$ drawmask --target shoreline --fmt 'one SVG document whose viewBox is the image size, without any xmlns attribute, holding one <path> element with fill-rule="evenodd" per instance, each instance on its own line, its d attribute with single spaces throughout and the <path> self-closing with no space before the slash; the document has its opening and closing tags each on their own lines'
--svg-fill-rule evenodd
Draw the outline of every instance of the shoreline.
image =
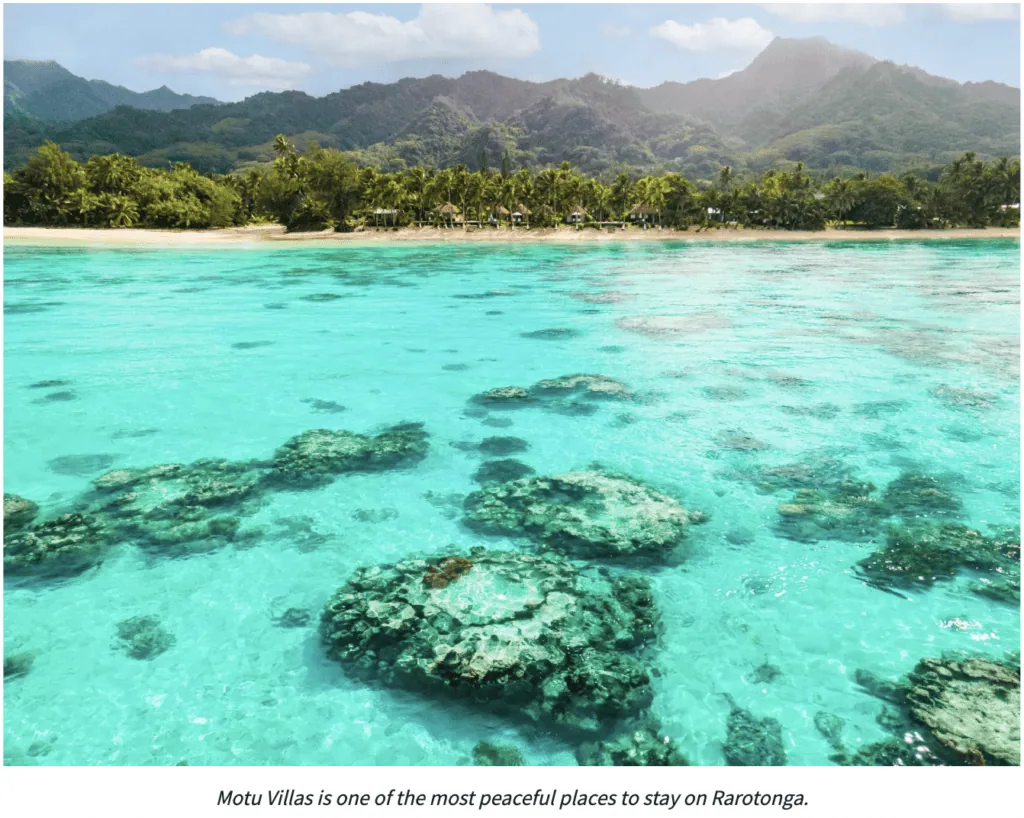
<svg viewBox="0 0 1024 818">
<path fill-rule="evenodd" d="M 407 242 L 434 243 L 489 243 L 512 244 L 553 243 L 599 243 L 673 241 L 694 242 L 777 242 L 1020 239 L 1020 228 L 989 227 L 980 229 L 906 230 L 899 229 L 798 231 L 734 228 L 723 228 L 703 231 L 651 230 L 628 229 L 609 232 L 592 229 L 577 230 L 570 228 L 497 229 L 487 228 L 471 230 L 425 227 L 338 233 L 331 231 L 287 234 L 279 224 L 199 231 L 175 230 L 30 227 L 5 227 L 3 231 L 4 246 L 93 246 L 180 247 L 185 246 L 220 247 L 239 247 L 244 245 L 349 243 L 362 244 L 383 244 Z"/>
</svg>

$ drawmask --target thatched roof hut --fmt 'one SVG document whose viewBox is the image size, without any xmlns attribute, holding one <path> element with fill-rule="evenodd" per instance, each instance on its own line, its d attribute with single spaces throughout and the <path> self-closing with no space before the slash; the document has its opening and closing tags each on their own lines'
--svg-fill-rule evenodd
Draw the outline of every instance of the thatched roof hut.
<svg viewBox="0 0 1024 818">
<path fill-rule="evenodd" d="M 446 215 L 458 215 L 459 212 L 457 207 L 450 202 L 446 202 L 435 209 L 439 214 Z"/>
<path fill-rule="evenodd" d="M 641 203 L 638 203 L 633 206 L 629 212 L 630 217 L 640 217 L 654 215 L 659 211 L 657 209 Z"/>
</svg>

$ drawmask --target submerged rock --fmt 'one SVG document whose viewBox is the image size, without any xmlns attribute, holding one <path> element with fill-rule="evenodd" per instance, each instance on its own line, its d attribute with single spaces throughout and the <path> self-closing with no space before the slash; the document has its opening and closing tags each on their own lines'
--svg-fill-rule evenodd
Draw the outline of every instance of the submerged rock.
<svg viewBox="0 0 1024 818">
<path fill-rule="evenodd" d="M 486 741 L 480 741 L 473 749 L 472 754 L 475 766 L 523 766 L 525 761 L 521 752 L 513 745 L 496 744 Z"/>
<path fill-rule="evenodd" d="M 517 386 L 492 388 L 473 397 L 474 402 L 480 403 L 493 408 L 507 408 L 529 404 L 531 400 L 529 389 Z"/>
<path fill-rule="evenodd" d="M 931 523 L 920 522 L 907 525 L 893 526 L 888 530 L 885 547 L 875 552 L 857 564 L 857 573 L 874 584 L 908 587 L 933 585 L 936 581 L 952 579 L 964 568 L 1000 572 L 1019 581 L 1019 544 L 996 538 L 989 538 L 959 523 Z"/>
<path fill-rule="evenodd" d="M 814 717 L 814 726 L 836 751 L 843 751 L 842 732 L 845 722 L 841 717 L 824 711 L 817 711 Z"/>
<path fill-rule="evenodd" d="M 652 696 L 649 670 L 635 653 L 652 635 L 657 614 L 647 580 L 634 577 L 583 576 L 570 562 L 556 557 L 474 549 L 468 558 L 452 554 L 407 558 L 395 564 L 360 568 L 332 597 L 322 614 L 320 632 L 328 656 L 354 675 L 381 679 L 386 683 L 425 693 L 449 695 L 500 711 L 593 733 L 623 718 L 636 717 L 649 706 Z"/>
<path fill-rule="evenodd" d="M 26 652 L 22 652 L 4 656 L 3 665 L 3 677 L 5 680 L 23 677 L 30 671 L 35 657 L 32 653 Z"/>
<path fill-rule="evenodd" d="M 522 452 L 529 449 L 529 443 L 521 438 L 509 436 L 487 437 L 476 446 L 477 450 L 489 456 L 502 456 Z"/>
<path fill-rule="evenodd" d="M 18 495 L 4 493 L 4 507 L 3 530 L 5 536 L 21 530 L 32 522 L 38 512 L 38 505 L 32 501 Z"/>
<path fill-rule="evenodd" d="M 202 459 L 187 465 L 165 464 L 143 469 L 118 469 L 103 475 L 93 482 L 94 490 L 87 498 L 89 511 L 105 520 L 120 537 L 136 540 L 141 545 L 167 555 L 181 555 L 214 549 L 240 537 L 240 515 L 252 514 L 258 502 L 265 470 L 261 464 L 213 459 Z"/>
<path fill-rule="evenodd" d="M 706 519 L 698 512 L 690 512 L 673 499 L 627 476 L 595 471 L 578 471 L 547 477 L 532 477 L 499 484 L 489 484 L 465 498 L 466 524 L 485 533 L 527 536 L 555 549 L 585 556 L 622 556 L 666 552 L 680 543 L 687 525 Z"/>
<path fill-rule="evenodd" d="M 412 465 L 426 457 L 429 447 L 428 436 L 419 423 L 397 425 L 373 437 L 341 430 L 335 431 L 322 429 L 306 431 L 292 438 L 276 451 L 268 479 L 273 484 L 296 488 L 314 488 L 331 482 L 336 475 L 348 472 L 384 470 Z"/>
<path fill-rule="evenodd" d="M 22 575 L 31 574 L 52 577 L 72 576 L 98 564 L 102 561 L 111 542 L 109 532 L 96 517 L 72 512 L 23 530 L 4 536 L 4 570 L 7 575 Z"/>
<path fill-rule="evenodd" d="M 1018 766 L 1020 762 L 1020 668 L 978 657 L 959 660 L 950 658 L 921 660 L 910 675 L 907 696 L 910 715 L 917 721 L 928 727 L 944 748 L 962 764 L 1007 765 Z"/>
<path fill-rule="evenodd" d="M 117 626 L 117 636 L 121 647 L 132 659 L 149 660 L 169 650 L 176 642 L 175 637 L 163 628 L 158 617 L 150 615 L 133 617 L 119 622 Z"/>
<path fill-rule="evenodd" d="M 273 619 L 275 625 L 281 628 L 290 629 L 306 627 L 312 620 L 312 615 L 307 609 L 293 607 L 287 609 L 281 614 Z"/>
<path fill-rule="evenodd" d="M 969 388 L 954 387 L 946 384 L 942 384 L 930 390 L 930 394 L 942 403 L 953 409 L 969 409 L 974 410 L 991 408 L 999 400 L 995 394 Z"/>
<path fill-rule="evenodd" d="M 774 718 L 757 719 L 751 712 L 740 707 L 729 697 L 732 709 L 727 721 L 727 735 L 723 750 L 728 766 L 786 766 L 786 756 L 782 738 L 781 724 Z"/>
<path fill-rule="evenodd" d="M 841 749 L 832 759 L 848 766 L 939 766 L 941 762 L 932 752 L 930 748 L 915 740 L 914 736 L 892 737 L 870 744 L 859 749 L 851 756 Z"/>
<path fill-rule="evenodd" d="M 883 499 L 893 513 L 905 518 L 922 516 L 943 516 L 956 515 L 962 510 L 962 503 L 942 481 L 929 475 L 916 472 L 904 472 L 887 486 Z"/>
<path fill-rule="evenodd" d="M 600 374 L 574 374 L 552 379 L 541 380 L 531 388 L 531 393 L 537 397 L 548 397 L 583 396 L 588 398 L 630 400 L 632 396 L 625 384 L 611 377 Z"/>
<path fill-rule="evenodd" d="M 661 735 L 657 724 L 650 723 L 631 731 L 623 733 L 613 740 L 583 743 L 576 754 L 578 763 L 582 766 L 690 766 L 688 761 L 667 736 Z"/>
<path fill-rule="evenodd" d="M 535 474 L 535 470 L 526 464 L 511 458 L 506 459 L 492 460 L 484 462 L 473 476 L 474 480 L 479 483 L 514 481 Z"/>
<path fill-rule="evenodd" d="M 793 490 L 802 489 L 824 489 L 833 488 L 852 478 L 853 472 L 839 459 L 829 456 L 823 456 L 811 460 L 778 466 L 766 466 L 744 472 L 741 476 L 752 481 L 759 491 L 770 493 L 785 489 Z"/>
<path fill-rule="evenodd" d="M 812 542 L 824 539 L 855 541 L 871 540 L 876 536 L 884 520 L 888 515 L 888 509 L 880 500 L 871 496 L 876 489 L 872 483 L 853 480 L 843 480 L 831 489 L 802 489 L 796 492 L 792 500 L 777 507 L 779 516 L 778 529 L 782 536 L 802 542 Z"/>
</svg>

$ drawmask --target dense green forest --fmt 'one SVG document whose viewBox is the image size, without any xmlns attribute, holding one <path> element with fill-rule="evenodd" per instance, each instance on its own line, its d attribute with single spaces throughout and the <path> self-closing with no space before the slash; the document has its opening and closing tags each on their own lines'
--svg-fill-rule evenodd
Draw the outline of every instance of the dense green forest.
<svg viewBox="0 0 1024 818">
<path fill-rule="evenodd" d="M 521 228 L 620 221 L 674 228 L 735 225 L 819 231 L 831 223 L 869 228 L 892 227 L 915 229 L 1018 224 L 1021 162 L 1004 157 L 988 163 L 967 152 L 942 170 L 934 181 L 912 172 L 899 177 L 861 172 L 845 178 L 811 175 L 800 164 L 788 171 L 771 170 L 758 177 L 737 178 L 729 166 L 721 167 L 714 182 L 697 184 L 676 173 L 637 177 L 622 173 L 609 184 L 579 172 L 568 162 L 536 172 L 512 169 L 508 154 L 501 156 L 500 167 L 490 168 L 486 150 L 481 151 L 476 171 L 462 165 L 442 170 L 420 167 L 389 173 L 357 164 L 342 151 L 311 146 L 301 153 L 281 134 L 274 140 L 275 160 L 267 167 L 221 176 L 204 176 L 183 162 L 167 170 L 147 168 L 133 158 L 117 154 L 93 157 L 83 164 L 49 141 L 22 168 L 4 175 L 4 224 L 9 225 L 180 228 L 217 228 L 275 221 L 291 230 L 351 230 L 363 226 L 397 226 L 426 223 L 454 227 L 472 223 Z"/>
</svg>

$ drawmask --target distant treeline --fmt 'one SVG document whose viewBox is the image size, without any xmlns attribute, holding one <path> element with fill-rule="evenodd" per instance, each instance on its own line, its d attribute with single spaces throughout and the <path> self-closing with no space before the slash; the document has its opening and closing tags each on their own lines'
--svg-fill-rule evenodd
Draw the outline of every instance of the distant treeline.
<svg viewBox="0 0 1024 818">
<path fill-rule="evenodd" d="M 186 164 L 155 171 L 123 155 L 95 156 L 82 165 L 53 143 L 45 143 L 23 168 L 4 175 L 4 224 L 9 225 L 170 228 L 203 229 L 276 221 L 291 230 L 350 230 L 360 226 L 402 226 L 416 223 L 458 226 L 468 223 L 548 227 L 568 223 L 590 224 L 619 221 L 676 228 L 735 224 L 776 229 L 819 230 L 833 224 L 872 228 L 894 227 L 912 229 L 1017 225 L 1019 220 L 1020 160 L 1005 157 L 986 164 L 968 152 L 945 168 L 936 183 L 912 173 L 901 176 L 858 174 L 850 178 L 816 179 L 799 165 L 788 171 L 769 171 L 757 179 L 736 179 L 730 167 L 722 167 L 714 183 L 697 184 L 676 173 L 635 178 L 622 173 L 610 184 L 582 175 L 567 162 L 554 169 L 509 171 L 507 156 L 500 170 L 489 169 L 484 154 L 478 170 L 472 172 L 463 165 L 441 170 L 419 167 L 391 174 L 359 167 L 340 151 L 312 147 L 300 154 L 280 135 L 274 144 L 277 157 L 270 167 L 227 176 L 203 176 Z"/>
</svg>

